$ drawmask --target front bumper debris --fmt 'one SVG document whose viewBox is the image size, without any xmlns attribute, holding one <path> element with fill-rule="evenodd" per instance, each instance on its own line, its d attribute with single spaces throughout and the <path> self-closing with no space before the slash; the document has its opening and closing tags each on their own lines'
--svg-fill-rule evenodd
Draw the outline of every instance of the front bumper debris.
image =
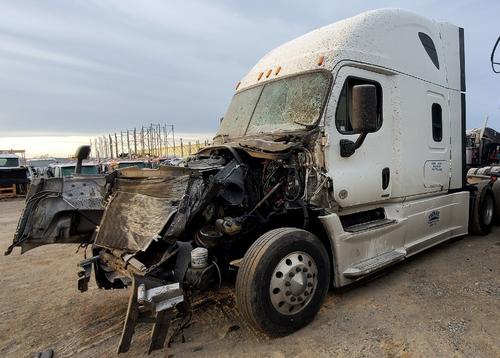
<svg viewBox="0 0 500 358">
<path fill-rule="evenodd" d="M 132 284 L 132 289 L 122 333 L 118 349 L 118 353 L 123 353 L 128 351 L 130 347 L 135 328 L 138 323 L 153 323 L 153 325 L 148 353 L 164 347 L 166 337 L 173 314 L 174 308 L 177 304 L 184 302 L 184 298 L 183 293 L 178 283 L 163 285 L 160 281 L 147 277 L 137 275 L 133 275 Z"/>
</svg>

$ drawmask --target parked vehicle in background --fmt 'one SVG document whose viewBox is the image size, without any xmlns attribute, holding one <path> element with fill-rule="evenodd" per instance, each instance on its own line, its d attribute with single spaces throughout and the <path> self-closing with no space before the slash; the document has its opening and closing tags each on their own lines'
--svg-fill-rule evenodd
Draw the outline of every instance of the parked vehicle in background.
<svg viewBox="0 0 500 358">
<path fill-rule="evenodd" d="M 54 158 L 34 158 L 32 159 L 28 159 L 27 161 L 27 165 L 30 171 L 32 178 L 41 177 L 47 177 L 47 171 L 50 164 L 54 164 L 58 161 Z"/>
<path fill-rule="evenodd" d="M 497 132 L 495 129 L 484 126 L 483 128 L 479 128 L 468 130 L 466 134 L 466 162 L 468 168 L 474 168 L 486 166 L 489 166 L 500 163 L 500 132 Z"/>
<path fill-rule="evenodd" d="M 23 195 L 27 193 L 27 188 L 30 182 L 29 172 L 27 168 L 21 165 L 21 159 L 18 155 L 11 153 L 0 153 L 0 196 L 15 196 L 19 194 Z"/>
<path fill-rule="evenodd" d="M 75 172 L 76 167 L 76 163 L 73 162 L 69 163 L 61 163 L 51 164 L 48 166 L 47 175 L 49 177 L 57 177 L 55 178 L 73 176 Z M 81 174 L 94 175 L 99 174 L 99 168 L 98 164 L 92 163 L 82 163 L 82 170 Z"/>
</svg>

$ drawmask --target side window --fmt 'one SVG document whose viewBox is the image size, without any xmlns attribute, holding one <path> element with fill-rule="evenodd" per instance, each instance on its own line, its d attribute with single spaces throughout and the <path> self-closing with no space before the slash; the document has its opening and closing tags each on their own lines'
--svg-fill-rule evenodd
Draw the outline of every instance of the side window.
<svg viewBox="0 0 500 358">
<path fill-rule="evenodd" d="M 432 62 L 438 70 L 440 68 L 439 63 L 439 61 L 435 45 L 431 37 L 426 34 L 422 32 L 419 32 L 418 35 L 421 42 L 424 48 Z"/>
<path fill-rule="evenodd" d="M 335 117 L 335 123 L 338 131 L 343 134 L 356 134 L 357 132 L 352 129 L 351 121 L 352 109 L 352 89 L 355 85 L 368 84 L 372 84 L 376 86 L 377 90 L 377 104 L 378 120 L 377 131 L 382 126 L 382 89 L 379 83 L 373 81 L 351 77 L 347 77 L 340 94 Z"/>
<path fill-rule="evenodd" d="M 436 142 L 441 142 L 443 129 L 442 128 L 442 109 L 440 105 L 436 103 L 433 103 L 431 113 L 432 111 L 432 132 L 433 140 Z"/>
</svg>

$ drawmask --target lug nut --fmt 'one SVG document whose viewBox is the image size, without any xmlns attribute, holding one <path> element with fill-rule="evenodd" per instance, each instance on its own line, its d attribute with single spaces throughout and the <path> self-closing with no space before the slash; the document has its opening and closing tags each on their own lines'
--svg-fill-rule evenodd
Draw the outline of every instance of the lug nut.
<svg viewBox="0 0 500 358">
<path fill-rule="evenodd" d="M 291 287 L 291 283 L 288 281 L 286 281 L 285 284 L 285 286 L 289 287 L 290 285 Z"/>
<path fill-rule="evenodd" d="M 294 302 L 296 301 L 296 298 L 295 297 L 291 297 L 291 301 Z"/>
<path fill-rule="evenodd" d="M 312 274 L 308 273 L 310 274 L 307 274 L 307 278 L 312 278 Z"/>
<path fill-rule="evenodd" d="M 302 297 L 298 297 L 297 301 L 298 300 L 300 302 L 304 301 L 303 300 Z"/>
<path fill-rule="evenodd" d="M 290 291 L 286 291 L 285 295 L 288 296 L 292 295 L 291 294 L 291 292 Z"/>
<path fill-rule="evenodd" d="M 305 267 L 302 269 L 304 270 L 302 271 L 307 273 L 308 271 L 309 270 Z"/>
<path fill-rule="evenodd" d="M 290 272 L 289 275 L 289 277 L 292 277 L 290 278 L 294 277 L 295 274 L 292 272 Z"/>
<path fill-rule="evenodd" d="M 309 294 L 309 292 L 305 291 L 304 294 L 306 296 L 310 295 Z"/>
<path fill-rule="evenodd" d="M 314 285 L 310 282 L 308 282 L 307 286 L 310 287 L 312 287 Z"/>
<path fill-rule="evenodd" d="M 297 267 L 296 270 L 297 273 L 301 271 L 301 268 L 299 267 Z"/>
</svg>

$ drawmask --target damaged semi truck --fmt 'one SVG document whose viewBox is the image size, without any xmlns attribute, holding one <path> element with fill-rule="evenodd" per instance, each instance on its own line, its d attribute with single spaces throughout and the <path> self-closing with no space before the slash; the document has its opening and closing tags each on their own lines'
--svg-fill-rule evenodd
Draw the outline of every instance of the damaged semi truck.
<svg viewBox="0 0 500 358">
<path fill-rule="evenodd" d="M 491 180 L 467 185 L 465 155 L 465 73 L 463 29 L 447 23 L 435 22 L 401 10 L 379 10 L 367 12 L 308 33 L 267 53 L 239 83 L 212 145 L 187 159 L 184 167 L 162 167 L 155 169 L 123 168 L 104 177 L 77 174 L 72 177 L 42 179 L 33 184 L 11 248 L 20 245 L 22 252 L 47 243 L 80 243 L 93 252 L 82 262 L 78 287 L 84 292 L 93 268 L 97 284 L 104 289 L 132 287 L 119 352 L 128 350 L 136 322 L 146 313 L 155 317 L 150 350 L 162 347 L 173 310 L 186 312 L 195 294 L 219 287 L 222 282 L 235 282 L 235 295 L 240 314 L 250 325 L 270 335 L 284 335 L 303 327 L 316 316 L 329 287 L 342 287 L 362 279 L 379 270 L 451 238 L 467 234 L 471 230 L 482 235 L 490 230 L 496 210 Z M 87 155 L 80 150 L 80 160 Z"/>
</svg>

